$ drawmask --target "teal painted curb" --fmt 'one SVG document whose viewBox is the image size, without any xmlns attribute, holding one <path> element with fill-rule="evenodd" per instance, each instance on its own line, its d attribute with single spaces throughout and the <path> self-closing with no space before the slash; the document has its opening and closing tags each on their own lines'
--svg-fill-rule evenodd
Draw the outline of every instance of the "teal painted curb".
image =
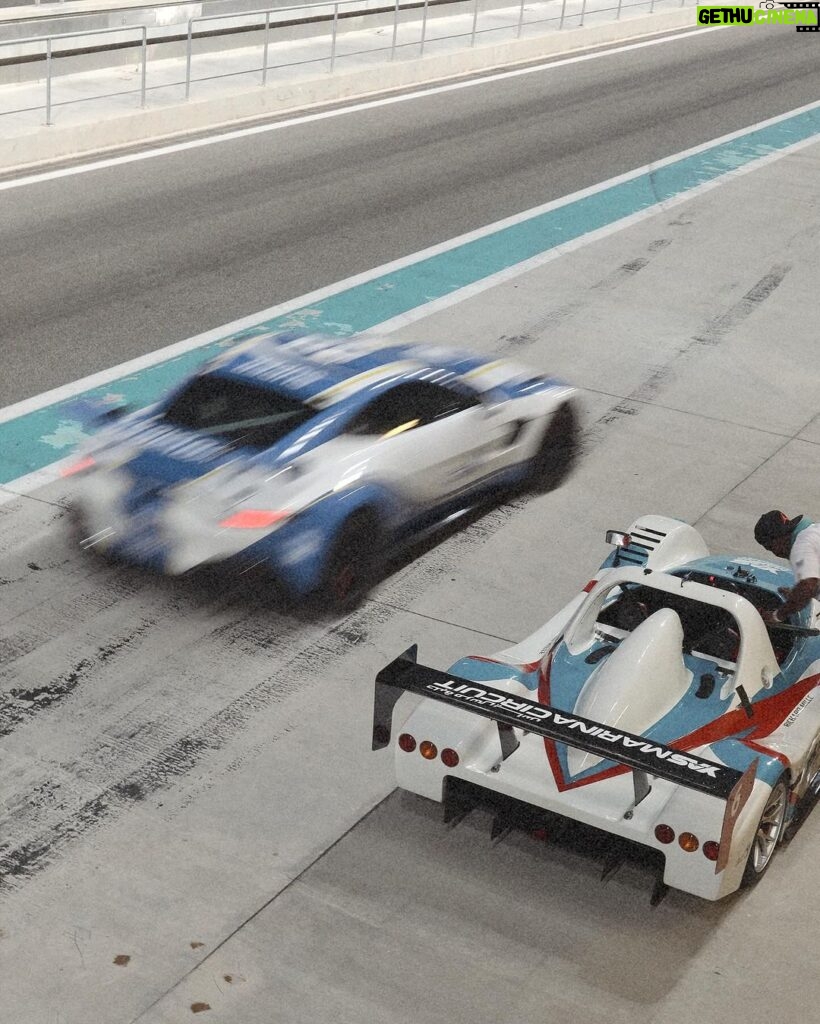
<svg viewBox="0 0 820 1024">
<path fill-rule="evenodd" d="M 321 301 L 259 324 L 105 385 L 0 424 L 0 486 L 63 459 L 86 436 L 92 409 L 115 399 L 142 408 L 220 350 L 254 334 L 299 326 L 336 335 L 356 333 L 373 327 L 623 219 L 649 210 L 761 159 L 820 136 L 820 107 L 815 107 L 660 166 L 571 201 L 385 275 L 332 294 Z"/>
</svg>

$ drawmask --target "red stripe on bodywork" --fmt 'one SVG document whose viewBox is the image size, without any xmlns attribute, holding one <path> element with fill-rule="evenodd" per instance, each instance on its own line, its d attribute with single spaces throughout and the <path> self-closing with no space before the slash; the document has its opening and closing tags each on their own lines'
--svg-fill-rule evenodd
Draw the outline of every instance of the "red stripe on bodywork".
<svg viewBox="0 0 820 1024">
<path fill-rule="evenodd" d="M 787 767 L 789 762 L 785 755 L 762 746 L 758 741 L 771 734 L 797 705 L 820 681 L 820 672 L 800 680 L 782 692 L 753 704 L 754 716 L 750 720 L 742 707 L 733 709 L 708 724 L 665 745 L 677 750 L 688 751 L 729 738 L 751 727 L 751 732 L 737 739 L 752 750 L 778 759 Z M 556 741 L 544 737 L 545 749 L 557 788 L 561 792 L 608 779 L 632 770 L 627 766 L 618 764 L 597 774 L 570 782 L 565 778 L 556 748 Z M 550 677 L 554 651 L 554 647 L 549 653 L 539 677 L 538 698 L 540 703 L 551 706 Z"/>
<path fill-rule="evenodd" d="M 540 659 L 531 663 L 510 665 L 512 664 L 489 657 L 483 656 L 469 656 L 469 660 L 473 660 L 481 662 L 495 664 L 514 670 L 529 674 L 539 670 L 541 663 Z"/>
</svg>

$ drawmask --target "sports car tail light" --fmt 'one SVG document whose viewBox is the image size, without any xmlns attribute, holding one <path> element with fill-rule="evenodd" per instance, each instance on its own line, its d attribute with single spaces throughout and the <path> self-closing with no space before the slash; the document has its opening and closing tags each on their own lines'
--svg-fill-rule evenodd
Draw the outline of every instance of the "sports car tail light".
<svg viewBox="0 0 820 1024">
<path fill-rule="evenodd" d="M 453 748 L 444 748 L 441 753 L 441 759 L 445 765 L 450 768 L 455 768 L 459 762 L 459 755 Z"/>
<path fill-rule="evenodd" d="M 592 591 L 597 584 L 597 579 L 590 579 L 584 587 L 583 590 L 584 593 L 588 593 Z"/>
<path fill-rule="evenodd" d="M 433 760 L 437 757 L 438 751 L 436 745 L 427 739 L 419 744 L 419 751 L 422 757 L 429 760 Z"/>
<path fill-rule="evenodd" d="M 687 852 L 695 852 L 700 846 L 699 840 L 692 832 L 684 832 L 680 834 L 678 841 L 681 848 Z"/>
<path fill-rule="evenodd" d="M 219 525 L 224 528 L 251 529 L 266 529 L 290 517 L 291 513 L 287 511 L 245 509 L 237 512 L 220 521 Z"/>
<path fill-rule="evenodd" d="M 671 827 L 665 824 L 658 824 L 655 829 L 655 836 L 658 841 L 665 844 L 669 844 L 673 842 L 675 837 L 675 832 Z"/>
<path fill-rule="evenodd" d="M 96 465 L 95 459 L 90 454 L 74 463 L 61 470 L 61 476 L 64 478 L 80 473 L 91 468 Z"/>
<path fill-rule="evenodd" d="M 715 861 L 718 859 L 720 848 L 720 843 L 713 841 L 708 841 L 703 844 L 702 852 L 707 859 L 711 861 Z"/>
<path fill-rule="evenodd" d="M 416 749 L 416 740 L 411 734 L 403 733 L 398 737 L 398 745 L 402 751 L 410 753 Z"/>
</svg>

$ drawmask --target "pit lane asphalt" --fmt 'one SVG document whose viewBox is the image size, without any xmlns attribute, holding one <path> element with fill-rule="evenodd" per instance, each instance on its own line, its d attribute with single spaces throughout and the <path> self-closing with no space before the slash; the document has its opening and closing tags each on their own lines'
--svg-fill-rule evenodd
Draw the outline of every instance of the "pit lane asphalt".
<svg viewBox="0 0 820 1024">
<path fill-rule="evenodd" d="M 3 775 L 0 781 L 0 1017 L 23 1024 L 46 1021 L 178 1022 L 206 1003 L 203 1019 L 244 1022 L 465 1021 L 678 1021 L 682 1010 L 702 1020 L 747 1021 L 776 990 L 781 1020 L 800 1020 L 819 995 L 810 953 L 819 906 L 815 855 L 818 821 L 810 819 L 755 894 L 714 906 L 674 893 L 655 911 L 648 908 L 649 879 L 627 867 L 601 887 L 594 860 L 517 837 L 492 847 L 481 815 L 448 832 L 425 804 L 393 795 L 389 756 L 368 753 L 372 678 L 379 666 L 416 639 L 426 662 L 443 667 L 464 653 L 488 654 L 534 629 L 583 584 L 605 553 L 602 534 L 651 509 L 698 522 L 713 550 L 755 552 L 749 527 L 762 508 L 816 511 L 820 437 L 815 359 L 814 272 L 818 259 L 816 146 L 773 163 L 401 331 L 401 339 L 462 342 L 562 372 L 583 388 L 588 453 L 569 484 L 554 495 L 498 509 L 389 578 L 360 612 L 340 622 L 316 622 L 277 608 L 250 588 L 160 581 L 138 572 L 88 563 L 68 542 L 59 486 L 0 508 Z"/>
<path fill-rule="evenodd" d="M 0 196 L 0 242 L 5 262 L 0 281 L 0 329 L 5 363 L 0 382 L 0 405 L 9 404 L 312 290 L 816 99 L 820 92 L 820 67 L 806 36 L 776 26 L 695 34 L 676 42 L 333 119 L 14 190 Z"/>
</svg>

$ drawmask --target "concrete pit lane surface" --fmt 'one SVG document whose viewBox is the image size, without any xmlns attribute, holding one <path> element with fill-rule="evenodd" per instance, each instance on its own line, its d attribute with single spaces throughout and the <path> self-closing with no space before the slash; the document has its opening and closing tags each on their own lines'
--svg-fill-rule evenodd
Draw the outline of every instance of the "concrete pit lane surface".
<svg viewBox="0 0 820 1024">
<path fill-rule="evenodd" d="M 260 583 L 211 576 L 174 581 L 88 559 L 71 544 L 63 481 L 22 494 L 12 481 L 0 490 L 0 1019 L 18 1024 L 172 1024 L 193 1019 L 254 1024 L 546 1021 L 561 1018 L 582 1024 L 672 1023 L 687 1017 L 741 1024 L 775 1001 L 779 1020 L 800 1022 L 820 992 L 810 952 L 820 905 L 816 860 L 819 818 L 810 816 L 757 889 L 713 905 L 675 891 L 651 908 L 652 873 L 629 861 L 601 884 L 604 851 L 515 833 L 491 843 L 489 816 L 482 810 L 447 828 L 436 806 L 393 790 L 391 751 L 369 752 L 373 680 L 377 670 L 416 640 L 424 663 L 444 668 L 466 653 L 488 655 L 533 631 L 585 584 L 607 552 L 603 533 L 650 511 L 678 516 L 698 526 L 713 551 L 759 555 L 751 531 L 758 514 L 772 507 L 820 516 L 815 270 L 820 258 L 816 199 L 820 146 L 816 141 L 558 252 L 542 262 L 432 308 L 394 331 L 398 340 L 452 341 L 558 372 L 581 388 L 584 454 L 570 482 L 550 495 L 503 504 L 392 572 L 358 611 L 340 621 L 316 619 L 279 603 Z M 48 182 L 4 194 L 18 204 L 2 220 L 51 238 L 50 276 L 81 273 L 70 250 L 71 216 L 51 220 L 52 187 Z M 799 105 L 754 85 L 749 71 L 746 109 L 716 130 L 709 108 L 691 123 L 688 147 Z M 513 199 L 456 217 L 485 223 L 544 202 L 544 165 L 524 172 Z M 101 306 L 85 319 L 84 373 L 103 368 L 110 324 Z M 88 174 L 59 182 L 65 203 L 116 193 L 120 183 Z M 665 130 L 649 125 L 631 147 L 622 139 L 594 180 L 622 173 L 630 151 L 648 150 Z M 413 236 L 402 253 L 402 226 L 413 215 L 392 208 L 398 244 L 381 239 L 369 266 L 443 239 Z M 131 252 L 135 272 L 108 301 L 138 304 L 148 271 L 146 249 Z M 248 275 L 242 280 L 259 309 L 329 282 L 305 279 L 303 288 L 257 300 L 265 286 Z M 138 164 L 139 202 L 150 207 L 155 160 Z M 33 388 L 54 386 L 54 368 L 32 359 Z M 174 340 L 167 324 L 156 323 L 143 351 Z M 196 287 L 179 322 L 198 322 Z M 334 230 L 327 246 L 331 263 L 345 247 Z M 52 308 L 43 336 L 57 330 L 61 311 Z M 559 196 L 592 181 L 551 184 Z M 714 60 L 712 92 L 721 90 L 720 61 Z M 656 157 L 678 151 L 667 138 Z"/>
</svg>

